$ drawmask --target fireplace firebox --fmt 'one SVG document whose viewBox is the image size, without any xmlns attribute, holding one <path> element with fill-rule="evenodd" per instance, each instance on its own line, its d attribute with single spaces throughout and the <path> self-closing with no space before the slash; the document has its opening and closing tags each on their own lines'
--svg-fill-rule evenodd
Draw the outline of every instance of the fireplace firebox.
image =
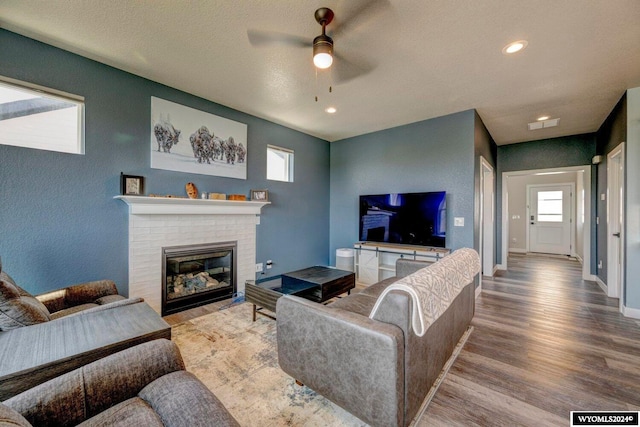
<svg viewBox="0 0 640 427">
<path fill-rule="evenodd" d="M 237 252 L 237 241 L 205 244 L 168 247 L 164 247 L 162 251 L 162 316 L 232 297 L 237 288 L 236 278 Z"/>
</svg>

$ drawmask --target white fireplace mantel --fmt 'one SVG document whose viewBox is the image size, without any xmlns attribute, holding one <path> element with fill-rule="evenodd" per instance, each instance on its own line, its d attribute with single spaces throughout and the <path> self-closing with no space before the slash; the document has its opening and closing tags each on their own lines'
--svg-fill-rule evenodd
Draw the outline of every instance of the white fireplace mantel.
<svg viewBox="0 0 640 427">
<path fill-rule="evenodd" d="M 114 199 L 118 199 L 123 201 L 129 205 L 129 213 L 132 215 L 155 215 L 178 214 L 191 215 L 227 215 L 231 214 L 238 215 L 259 215 L 263 206 L 270 202 L 198 199 L 159 197 L 135 196 L 115 196 Z"/>
</svg>

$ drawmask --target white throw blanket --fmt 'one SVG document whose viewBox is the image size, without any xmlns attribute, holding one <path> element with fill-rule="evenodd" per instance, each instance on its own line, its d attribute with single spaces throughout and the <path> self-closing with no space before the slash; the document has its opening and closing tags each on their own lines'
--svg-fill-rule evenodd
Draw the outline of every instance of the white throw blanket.
<svg viewBox="0 0 640 427">
<path fill-rule="evenodd" d="M 480 271 L 480 261 L 478 253 L 474 250 L 469 248 L 463 248 L 457 250 L 443 259 L 397 281 L 386 288 L 378 298 L 369 316 L 373 318 L 387 293 L 397 289 L 407 292 L 411 296 L 413 308 L 412 325 L 414 332 L 417 336 L 423 336 L 429 326 L 439 318 L 467 284 L 469 284 Z"/>
</svg>

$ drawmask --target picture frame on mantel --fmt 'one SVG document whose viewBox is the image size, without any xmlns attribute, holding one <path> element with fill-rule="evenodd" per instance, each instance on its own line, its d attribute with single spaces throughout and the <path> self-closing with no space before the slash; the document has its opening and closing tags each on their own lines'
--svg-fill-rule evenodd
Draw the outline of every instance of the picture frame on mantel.
<svg viewBox="0 0 640 427">
<path fill-rule="evenodd" d="M 251 201 L 256 201 L 267 202 L 269 201 L 268 190 L 251 190 Z"/>
<path fill-rule="evenodd" d="M 144 194 L 144 176 L 126 175 L 121 172 L 121 195 L 127 195 L 140 196 Z"/>
</svg>

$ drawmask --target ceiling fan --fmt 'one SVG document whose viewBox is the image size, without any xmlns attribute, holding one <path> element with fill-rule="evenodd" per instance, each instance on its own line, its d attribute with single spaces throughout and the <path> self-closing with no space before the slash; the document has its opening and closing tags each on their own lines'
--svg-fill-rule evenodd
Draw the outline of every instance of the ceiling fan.
<svg viewBox="0 0 640 427">
<path fill-rule="evenodd" d="M 312 48 L 314 65 L 320 69 L 331 68 L 333 77 L 337 83 L 342 83 L 371 72 L 376 65 L 369 61 L 353 57 L 349 59 L 334 51 L 334 43 L 333 38 L 338 37 L 351 29 L 361 27 L 383 12 L 390 6 L 388 0 L 370 0 L 362 2 L 362 5 L 354 10 L 340 23 L 332 25 L 331 36 L 327 34 L 327 26 L 332 23 L 335 17 L 333 10 L 327 7 L 322 7 L 316 10 L 314 14 L 315 19 L 322 28 L 322 33 L 312 40 L 310 38 L 278 32 L 254 30 L 247 30 L 248 40 L 253 46 L 258 47 L 281 44 L 295 47 Z"/>
</svg>

